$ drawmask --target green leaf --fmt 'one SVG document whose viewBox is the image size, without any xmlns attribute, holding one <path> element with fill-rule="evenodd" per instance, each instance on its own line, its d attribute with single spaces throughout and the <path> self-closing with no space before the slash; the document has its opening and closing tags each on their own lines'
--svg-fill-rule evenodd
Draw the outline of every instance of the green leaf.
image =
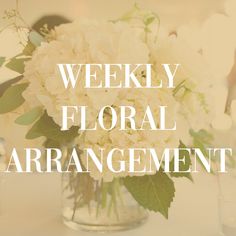
<svg viewBox="0 0 236 236">
<path fill-rule="evenodd" d="M 210 145 L 213 140 L 213 135 L 206 131 L 207 130 L 202 129 L 197 132 L 196 132 L 192 129 L 191 128 L 189 132 L 190 134 L 193 138 L 193 139 L 197 140 L 202 143 L 205 144 Z"/>
<path fill-rule="evenodd" d="M 173 200 L 175 194 L 175 190 L 173 181 L 169 178 L 167 174 L 162 171 L 158 171 L 155 175 L 149 175 L 129 177 L 124 178 L 124 184 L 135 200 L 142 206 L 146 209 L 157 212 L 160 212 L 164 217 L 168 218 L 168 210 Z"/>
<path fill-rule="evenodd" d="M 20 76 L 14 77 L 16 78 L 4 79 L 0 80 L 0 98 L 6 90 L 12 85 L 20 81 L 23 77 L 21 74 Z"/>
<path fill-rule="evenodd" d="M 36 48 L 29 40 L 23 51 L 23 54 L 26 56 L 31 56 L 33 52 Z"/>
<path fill-rule="evenodd" d="M 191 160 L 191 156 L 187 151 L 181 150 L 180 149 L 179 154 L 180 159 L 185 158 L 185 163 L 181 162 L 179 164 L 179 170 L 181 171 L 185 171 L 189 169 L 192 164 Z M 191 173 L 185 172 L 173 172 L 174 170 L 174 158 L 173 158 L 170 163 L 170 172 L 171 170 L 170 175 L 172 177 L 180 178 L 178 177 L 185 177 L 192 181 L 193 181 L 193 179 L 191 175 Z M 180 140 L 179 148 L 186 148 L 186 147 Z"/>
<path fill-rule="evenodd" d="M 40 46 L 42 42 L 46 41 L 45 40 L 40 34 L 35 31 L 31 31 L 29 35 L 29 41 L 36 47 Z"/>
<path fill-rule="evenodd" d="M 1 98 L 0 96 L 0 114 L 3 114 L 14 110 L 24 103 L 25 100 L 24 99 L 22 96 L 23 91 L 28 87 L 28 83 L 22 83 L 24 84 L 19 84 L 9 87 L 3 94 Z"/>
<path fill-rule="evenodd" d="M 29 125 L 33 123 L 35 121 L 43 114 L 43 111 L 42 107 L 36 107 L 34 108 L 30 111 L 17 118 L 15 121 L 15 123 L 22 125 Z"/>
<path fill-rule="evenodd" d="M 213 139 L 213 135 L 208 132 L 205 130 L 201 129 L 200 131 L 196 132 L 193 130 L 191 128 L 189 132 L 193 139 L 193 142 L 194 148 L 199 148 L 204 155 L 205 157 L 209 157 L 209 152 L 207 150 L 207 146 L 208 146 L 212 143 Z M 211 169 L 211 173 L 214 173 L 213 169 Z M 201 161 L 200 164 L 204 167 Z"/>
<path fill-rule="evenodd" d="M 24 63 L 28 60 L 30 59 L 28 58 L 17 58 L 15 57 L 11 59 L 10 62 L 9 61 L 6 65 L 6 67 L 12 70 L 21 74 L 25 73 L 24 72 L 24 67 L 25 67 Z"/>
<path fill-rule="evenodd" d="M 196 132 L 193 130 L 191 128 L 189 132 L 193 139 L 193 144 L 195 148 L 199 148 L 205 156 L 208 156 L 208 153 L 206 149 L 206 146 L 210 145 L 213 140 L 213 136 L 205 130 L 203 130 L 203 129 L 197 132 Z"/>
<path fill-rule="evenodd" d="M 153 23 L 153 21 L 157 18 L 153 16 L 148 16 L 145 20 L 144 18 L 144 23 L 145 25 L 149 25 Z"/>
<path fill-rule="evenodd" d="M 43 144 L 44 147 L 47 148 L 61 148 L 60 142 L 49 139 L 46 139 L 44 143 Z"/>
<path fill-rule="evenodd" d="M 44 147 L 47 148 L 56 148 L 61 149 L 61 145 L 59 141 L 57 141 L 51 140 L 47 138 L 43 144 Z M 56 157 L 56 153 L 53 152 L 52 155 L 53 159 L 54 158 Z"/>
<path fill-rule="evenodd" d="M 5 57 L 0 57 L 0 67 L 4 64 L 5 60 Z"/>
<path fill-rule="evenodd" d="M 56 124 L 50 116 L 45 112 L 40 118 L 32 127 L 28 132 L 26 136 L 27 139 L 33 139 L 44 136 L 48 139 L 55 141 L 57 141 L 62 144 L 66 144 L 71 142 L 75 139 L 74 138 L 78 136 L 78 127 L 73 126 L 67 131 L 62 131 L 60 130 L 60 126 Z"/>
</svg>

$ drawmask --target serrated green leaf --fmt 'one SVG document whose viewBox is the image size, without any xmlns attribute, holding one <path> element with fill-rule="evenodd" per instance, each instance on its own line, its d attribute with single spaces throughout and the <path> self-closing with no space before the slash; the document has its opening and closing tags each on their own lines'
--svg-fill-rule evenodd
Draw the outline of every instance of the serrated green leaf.
<svg viewBox="0 0 236 236">
<path fill-rule="evenodd" d="M 43 110 L 42 107 L 36 107 L 34 108 L 30 111 L 22 115 L 15 120 L 15 123 L 22 125 L 29 125 L 33 123 L 35 121 L 43 114 Z"/>
<path fill-rule="evenodd" d="M 11 59 L 10 62 L 7 63 L 6 66 L 8 68 L 11 70 L 12 70 L 21 74 L 25 73 L 24 72 L 24 67 L 25 67 L 24 63 L 28 60 L 30 59 L 28 58 L 17 58 L 15 57 Z"/>
<path fill-rule="evenodd" d="M 31 31 L 29 35 L 29 41 L 36 47 L 40 46 L 42 42 L 46 41 L 45 40 L 40 34 L 35 31 Z"/>
<path fill-rule="evenodd" d="M 4 64 L 5 60 L 5 57 L 0 57 L 0 67 Z"/>
<path fill-rule="evenodd" d="M 25 100 L 24 99 L 22 96 L 23 91 L 27 88 L 28 84 L 29 83 L 25 83 L 23 84 L 19 84 L 9 87 L 0 98 L 0 114 L 2 114 L 10 112 L 14 110 L 24 103 Z"/>
<path fill-rule="evenodd" d="M 157 212 L 160 212 L 164 217 L 168 218 L 168 210 L 174 197 L 175 193 L 175 189 L 173 181 L 169 178 L 167 174 L 162 171 L 158 171 L 155 175 L 149 175 L 129 177 L 124 178 L 124 184 L 135 200 L 142 206 L 146 209 Z"/>
<path fill-rule="evenodd" d="M 191 159 L 191 155 L 187 152 L 183 150 L 181 150 L 180 149 L 179 154 L 180 159 L 185 158 L 185 163 L 181 162 L 179 164 L 179 170 L 181 171 L 185 171 L 189 169 L 192 164 Z M 174 158 L 173 158 L 170 163 L 170 176 L 173 177 L 179 178 L 180 177 L 185 177 L 192 181 L 193 181 L 193 179 L 191 175 L 191 173 L 185 172 L 173 172 L 174 170 Z M 186 147 L 180 140 L 179 148 L 186 148 Z"/>
<path fill-rule="evenodd" d="M 26 136 L 27 139 L 33 139 L 44 136 L 45 137 L 51 140 L 60 142 L 62 144 L 71 143 L 74 139 L 74 138 L 78 136 L 78 127 L 73 126 L 67 131 L 62 131 L 60 130 L 60 126 L 56 124 L 50 116 L 45 112 L 40 118 L 32 127 L 28 132 Z"/>
</svg>

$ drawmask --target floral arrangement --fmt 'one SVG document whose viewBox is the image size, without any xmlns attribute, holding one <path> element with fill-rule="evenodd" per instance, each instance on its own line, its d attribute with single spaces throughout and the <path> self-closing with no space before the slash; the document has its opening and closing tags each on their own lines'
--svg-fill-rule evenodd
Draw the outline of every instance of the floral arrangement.
<svg viewBox="0 0 236 236">
<path fill-rule="evenodd" d="M 16 118 L 15 123 L 29 127 L 25 138 L 31 140 L 41 137 L 45 140 L 40 145 L 47 147 L 58 147 L 68 152 L 73 145 L 82 150 L 87 147 L 93 147 L 94 151 L 99 147 L 109 150 L 114 147 L 157 147 L 160 152 L 166 147 L 184 147 L 193 145 L 204 151 L 205 146 L 209 144 L 212 138 L 204 129 L 208 129 L 211 118 L 211 108 L 207 92 L 211 86 L 200 54 L 186 49 L 186 44 L 178 39 L 175 34 L 168 34 L 160 26 L 160 21 L 157 15 L 151 12 L 143 11 L 136 6 L 129 12 L 119 19 L 110 21 L 94 21 L 86 19 L 82 19 L 58 26 L 49 31 L 45 25 L 39 33 L 27 27 L 22 27 L 13 24 L 17 31 L 27 36 L 20 40 L 24 48 L 21 54 L 9 59 L 0 57 L 0 66 L 4 66 L 21 74 L 15 79 L 11 80 L 11 85 L 6 87 L 6 82 L 0 83 L 3 93 L 0 98 L 0 114 L 6 114 L 17 110 L 22 113 Z M 108 204 L 116 213 L 119 189 L 125 187 L 139 205 L 146 209 L 161 213 L 164 217 L 168 218 L 168 210 L 175 195 L 174 178 L 183 177 L 193 180 L 190 173 L 173 173 L 168 174 L 161 171 L 147 175 L 146 173 L 136 175 L 127 171 L 115 174 L 105 169 L 102 174 L 91 164 L 91 171 L 78 177 L 77 173 L 72 174 L 65 189 L 71 189 L 72 193 L 68 197 L 74 200 L 72 219 L 76 210 L 82 203 L 88 205 L 95 201 L 97 205 L 97 213 Z M 162 79 L 164 75 L 159 72 L 158 68 L 162 62 L 174 63 L 177 61 L 182 65 L 174 82 L 178 85 L 172 89 L 152 90 L 122 89 L 118 90 L 96 89 L 91 91 L 80 86 L 76 89 L 65 89 L 61 80 L 57 79 L 60 75 L 56 64 L 61 63 L 99 63 L 103 64 L 107 62 L 116 63 L 141 63 L 153 65 L 152 74 L 157 84 Z M 174 117 L 178 122 L 177 132 L 152 132 L 148 130 L 137 131 L 113 129 L 109 131 L 99 129 L 95 132 L 90 131 L 80 132 L 79 126 L 72 126 L 66 131 L 61 131 L 61 105 L 66 104 L 74 104 L 82 105 L 86 104 L 89 108 L 88 123 L 93 122 L 97 117 L 100 107 L 108 104 L 118 111 L 119 104 L 126 104 L 135 107 L 137 114 L 137 123 L 140 123 L 143 115 L 143 105 L 168 104 L 170 108 L 168 117 Z M 8 20 L 17 19 L 23 20 L 17 10 L 5 13 Z M 181 166 L 183 170 L 192 165 L 190 155 Z M 141 84 L 146 75 L 141 71 L 137 71 L 136 75 Z M 110 115 L 108 111 L 103 118 L 108 125 L 111 121 Z M 80 191 L 75 191 L 81 183 L 85 183 L 85 188 Z M 82 151 L 80 155 L 81 162 L 85 165 L 85 155 Z M 154 108 L 154 114 L 159 115 L 159 110 Z M 94 188 L 93 181 L 100 183 Z M 68 161 L 65 154 L 64 161 Z M 106 203 L 110 197 L 110 204 Z M 104 76 L 101 72 L 98 76 Z M 98 198 L 98 192 L 102 193 Z M 81 80 L 79 84 L 85 82 Z M 143 162 L 148 161 L 143 158 Z"/>
</svg>

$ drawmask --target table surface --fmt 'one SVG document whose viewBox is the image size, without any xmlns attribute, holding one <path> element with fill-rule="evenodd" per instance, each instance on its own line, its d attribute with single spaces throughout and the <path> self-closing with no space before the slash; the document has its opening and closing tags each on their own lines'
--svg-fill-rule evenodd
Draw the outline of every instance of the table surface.
<svg viewBox="0 0 236 236">
<path fill-rule="evenodd" d="M 77 232 L 70 229 L 63 225 L 61 218 L 61 177 L 59 173 L 47 174 L 28 174 L 10 173 L 0 177 L 2 181 L 1 188 L 1 198 L 0 235 L 9 236 L 73 236 L 77 235 L 88 236 L 96 234 L 91 232 Z M 176 179 L 176 196 L 169 213 L 169 219 L 165 220 L 161 215 L 157 214 L 151 213 L 148 222 L 144 225 L 131 231 L 112 233 L 112 235 L 116 236 L 135 235 L 140 236 L 146 234 L 150 236 L 162 235 L 166 236 L 170 235 L 185 236 L 189 235 L 198 236 L 211 236 L 218 235 L 219 229 L 217 199 L 218 191 L 216 178 L 208 174 L 195 174 L 193 183 L 186 179 Z"/>
</svg>

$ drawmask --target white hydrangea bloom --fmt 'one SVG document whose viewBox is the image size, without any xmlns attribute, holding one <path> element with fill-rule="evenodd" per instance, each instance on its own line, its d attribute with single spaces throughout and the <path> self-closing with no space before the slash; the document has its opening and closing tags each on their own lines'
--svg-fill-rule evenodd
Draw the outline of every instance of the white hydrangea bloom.
<svg viewBox="0 0 236 236">
<path fill-rule="evenodd" d="M 103 154 L 103 171 L 101 174 L 91 159 L 89 157 L 88 160 L 92 178 L 99 179 L 103 178 L 104 181 L 110 181 L 115 177 L 133 175 L 143 175 L 148 174 L 147 172 L 141 173 L 130 173 L 128 169 L 129 165 L 129 155 L 124 155 L 121 160 L 120 158 L 113 162 L 114 169 L 119 169 L 119 160 L 126 161 L 126 170 L 120 173 L 115 174 L 108 168 L 106 156 L 111 149 L 117 148 L 125 150 L 129 148 L 155 148 L 159 156 L 161 156 L 165 148 L 177 148 L 179 145 L 179 141 L 181 137 L 181 132 L 169 131 L 156 131 L 150 130 L 150 125 L 143 126 L 144 130 L 135 130 L 129 129 L 120 131 L 120 119 L 118 119 L 117 127 L 109 131 L 103 130 L 100 128 L 95 131 L 85 131 L 83 135 L 77 140 L 79 146 L 82 150 L 86 148 L 92 148 L 99 159 L 101 156 L 100 149 L 102 148 L 105 150 Z M 146 107 L 149 106 L 152 110 L 153 117 L 155 117 L 157 121 L 157 126 L 159 125 L 158 121 L 158 117 L 160 117 L 159 105 L 164 105 L 168 107 L 167 112 L 166 123 L 167 127 L 171 127 L 177 118 L 179 105 L 172 95 L 171 91 L 167 89 L 162 89 L 157 91 L 154 89 L 121 89 L 116 100 L 112 105 L 115 109 L 118 117 L 120 117 L 120 113 L 119 106 L 129 105 L 135 108 L 136 112 L 135 121 L 137 128 L 140 128 L 144 117 Z M 136 169 L 144 167 L 150 160 L 148 155 L 141 158 L 141 163 L 136 166 Z M 110 126 L 111 120 L 110 114 L 107 114 L 104 119 L 106 128 Z M 87 166 L 87 153 L 85 152 L 81 154 L 81 159 L 84 165 Z M 156 172 L 149 172 L 150 175 Z"/>
<path fill-rule="evenodd" d="M 86 90 L 82 85 L 84 81 L 80 80 L 76 89 L 65 89 L 57 64 L 61 63 L 82 64 L 128 63 L 132 64 L 139 63 L 147 63 L 148 59 L 148 51 L 147 47 L 138 36 L 135 30 L 128 25 L 123 23 L 114 24 L 112 23 L 83 20 L 79 20 L 72 23 L 63 25 L 56 27 L 52 37 L 55 39 L 48 43 L 43 43 L 34 53 L 32 59 L 26 63 L 24 76 L 25 80 L 31 82 L 24 96 L 30 103 L 32 107 L 40 105 L 44 106 L 49 114 L 57 124 L 61 125 L 61 105 L 85 105 L 90 107 L 90 119 L 96 116 L 96 112 L 99 107 L 105 104 L 112 103 L 117 95 L 114 91 L 110 92 L 104 89 L 100 89 Z M 97 74 L 98 79 L 104 77 L 104 71 Z"/>
</svg>

